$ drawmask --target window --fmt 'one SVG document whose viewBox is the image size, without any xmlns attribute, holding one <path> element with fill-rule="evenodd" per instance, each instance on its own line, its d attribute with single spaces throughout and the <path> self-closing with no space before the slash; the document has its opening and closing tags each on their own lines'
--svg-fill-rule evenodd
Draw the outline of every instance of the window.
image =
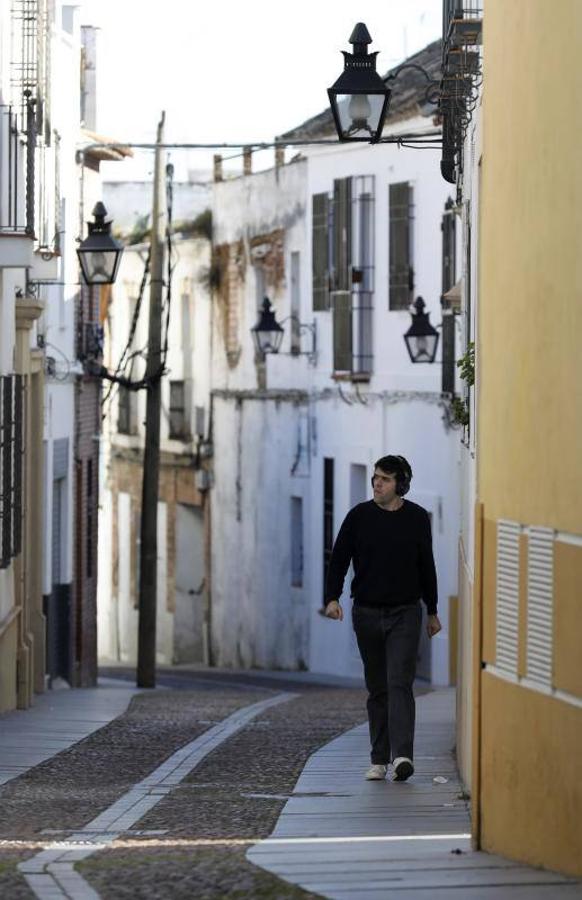
<svg viewBox="0 0 582 900">
<path fill-rule="evenodd" d="M 408 182 L 390 184 L 389 189 L 389 310 L 407 310 L 412 303 L 414 286 L 414 278 L 412 252 L 412 188 Z"/>
<path fill-rule="evenodd" d="M 353 222 L 352 237 L 351 306 L 352 344 L 352 373 L 357 374 L 371 373 L 373 360 L 372 341 L 372 321 L 374 286 L 374 176 L 361 176 L 353 179 L 352 218 Z"/>
<path fill-rule="evenodd" d="M 169 420 L 169 437 L 173 439 L 187 440 L 190 437 L 185 400 L 185 385 L 184 381 L 170 381 L 170 397 Z"/>
<path fill-rule="evenodd" d="M 333 309 L 333 359 L 335 372 L 356 375 L 369 375 L 372 370 L 372 320 L 374 285 L 375 218 L 374 207 L 375 199 L 374 176 L 356 176 L 334 180 L 332 198 L 323 193 L 312 196 L 312 258 L 313 310 Z"/>
<path fill-rule="evenodd" d="M 303 587 L 303 561 L 304 557 L 303 540 L 303 501 L 301 497 L 291 497 L 291 585 L 295 587 Z"/>
<path fill-rule="evenodd" d="M 330 203 L 327 193 L 321 193 L 312 196 L 312 303 L 314 311 L 321 311 L 329 309 L 329 275 Z"/>
<path fill-rule="evenodd" d="M 195 432 L 198 437 L 202 439 L 205 433 L 205 408 L 201 406 L 195 406 Z"/>
<path fill-rule="evenodd" d="M 351 214 L 352 178 L 334 179 L 333 206 L 333 234 L 332 287 L 334 291 L 349 291 L 351 287 L 352 235 L 352 218 Z"/>
<path fill-rule="evenodd" d="M 333 243 L 333 298 L 334 371 L 363 375 L 372 372 L 372 320 L 374 281 L 374 176 L 359 176 L 334 182 L 333 221 L 334 238 Z"/>
<path fill-rule="evenodd" d="M 88 458 L 87 463 L 86 483 L 87 503 L 87 508 L 86 512 L 87 516 L 86 526 L 87 530 L 86 535 L 86 578 L 92 578 L 94 569 L 93 562 L 94 551 L 93 530 L 93 503 L 92 499 L 93 495 L 94 479 L 93 460 Z"/>
<path fill-rule="evenodd" d="M 445 297 L 448 291 L 454 286 L 456 278 L 456 218 L 453 199 L 449 198 L 446 202 L 441 224 L 442 240 L 442 269 L 441 302 L 443 314 L 442 325 L 442 376 L 441 389 L 443 393 L 453 394 L 455 390 L 455 315 L 450 303 Z"/>
<path fill-rule="evenodd" d="M 22 536 L 22 494 L 23 488 L 22 473 L 24 446 L 23 442 L 24 414 L 24 383 L 22 375 L 6 375 L 0 377 L 0 401 L 1 405 L 0 428 L 0 568 L 5 568 L 10 564 L 10 560 L 21 552 Z"/>
<path fill-rule="evenodd" d="M 118 392 L 118 409 L 117 430 L 119 434 L 134 435 L 137 433 L 137 397 L 135 392 L 120 384 Z"/>
<path fill-rule="evenodd" d="M 191 305 L 191 294 L 186 292 L 181 295 L 181 338 L 182 350 L 184 354 L 188 354 L 192 352 L 193 348 L 192 322 Z"/>
<path fill-rule="evenodd" d="M 324 485 L 323 508 L 323 580 L 324 592 L 326 582 L 328 569 L 334 542 L 334 458 L 324 458 Z"/>
<path fill-rule="evenodd" d="M 296 355 L 300 353 L 300 259 L 300 252 L 292 252 L 290 260 L 291 278 L 291 330 L 291 353 Z"/>
</svg>

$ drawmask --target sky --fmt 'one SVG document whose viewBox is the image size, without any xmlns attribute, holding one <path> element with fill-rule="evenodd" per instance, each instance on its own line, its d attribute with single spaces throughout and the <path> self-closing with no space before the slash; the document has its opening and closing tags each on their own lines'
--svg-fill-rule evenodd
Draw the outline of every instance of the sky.
<svg viewBox="0 0 582 900">
<path fill-rule="evenodd" d="M 343 66 L 342 49 L 350 49 L 348 39 L 356 22 L 365 21 L 373 40 L 370 50 L 379 50 L 378 71 L 382 73 L 441 35 L 442 0 L 291 0 L 285 4 L 264 0 L 167 0 L 158 3 L 142 0 L 80 0 L 81 24 L 99 27 L 98 90 L 99 94 L 98 133 L 123 141 L 153 141 L 161 111 L 166 113 L 165 141 L 207 142 L 269 140 L 327 108 L 327 88 L 338 78 Z M 108 165 L 103 171 L 105 179 L 148 177 L 152 167 L 152 153 L 137 152 L 135 162 Z M 213 152 L 171 152 L 177 178 L 185 177 L 187 169 L 210 168 Z M 238 157 L 227 164 L 238 169 L 243 165 Z M 225 157 L 237 151 L 224 151 Z"/>
</svg>

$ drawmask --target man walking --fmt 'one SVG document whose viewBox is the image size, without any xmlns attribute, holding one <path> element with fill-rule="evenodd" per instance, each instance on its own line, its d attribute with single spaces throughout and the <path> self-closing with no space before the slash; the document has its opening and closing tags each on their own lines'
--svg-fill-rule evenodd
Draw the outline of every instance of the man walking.
<svg viewBox="0 0 582 900">
<path fill-rule="evenodd" d="M 388 455 L 376 461 L 372 483 L 374 494 L 373 500 L 358 504 L 346 516 L 334 545 L 327 575 L 325 597 L 325 616 L 342 621 L 344 613 L 339 602 L 348 565 L 353 561 L 354 575 L 351 587 L 353 624 L 363 665 L 368 696 L 367 705 L 371 746 L 371 766 L 365 775 L 368 780 L 384 779 L 391 761 L 394 781 L 404 781 L 414 773 L 413 750 L 415 719 L 415 703 L 412 688 L 416 670 L 416 662 L 422 615 L 420 600 L 424 600 L 428 611 L 427 629 L 430 639 L 442 629 L 437 614 L 437 581 L 433 556 L 430 517 L 424 508 L 403 498 L 410 488 L 412 469 L 403 456 Z"/>
</svg>

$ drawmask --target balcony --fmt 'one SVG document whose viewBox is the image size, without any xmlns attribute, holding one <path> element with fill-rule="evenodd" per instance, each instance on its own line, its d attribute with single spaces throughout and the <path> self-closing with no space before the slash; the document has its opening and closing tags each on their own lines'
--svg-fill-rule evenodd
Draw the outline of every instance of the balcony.
<svg viewBox="0 0 582 900">
<path fill-rule="evenodd" d="M 441 172 L 444 179 L 453 184 L 457 183 L 462 164 L 462 150 L 465 138 L 479 94 L 481 67 L 480 53 L 477 48 L 482 40 L 482 9 L 477 0 L 443 0 L 443 56 L 439 106 L 443 129 L 443 145 L 441 165 Z"/>
<path fill-rule="evenodd" d="M 443 41 L 448 43 L 449 47 L 461 47 L 480 44 L 482 39 L 482 8 L 479 2 L 472 0 L 443 0 Z"/>
<path fill-rule="evenodd" d="M 11 106 L 0 106 L 0 267 L 12 268 L 29 267 L 33 262 L 34 222 L 34 188 L 35 158 L 34 124 L 32 124 L 25 135 L 19 127 L 18 118 Z"/>
</svg>

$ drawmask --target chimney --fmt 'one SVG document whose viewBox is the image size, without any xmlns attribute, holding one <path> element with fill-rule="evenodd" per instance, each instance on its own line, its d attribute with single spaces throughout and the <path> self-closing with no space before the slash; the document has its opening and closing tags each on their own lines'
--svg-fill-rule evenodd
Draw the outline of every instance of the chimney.
<svg viewBox="0 0 582 900">
<path fill-rule="evenodd" d="M 252 174 L 252 147 L 245 147 L 243 150 L 243 175 L 247 176 Z"/>
<path fill-rule="evenodd" d="M 213 178 L 214 182 L 223 182 L 222 156 L 219 154 L 214 154 L 214 169 Z"/>
<path fill-rule="evenodd" d="M 275 167 L 279 168 L 285 165 L 285 146 L 275 146 Z"/>
</svg>

